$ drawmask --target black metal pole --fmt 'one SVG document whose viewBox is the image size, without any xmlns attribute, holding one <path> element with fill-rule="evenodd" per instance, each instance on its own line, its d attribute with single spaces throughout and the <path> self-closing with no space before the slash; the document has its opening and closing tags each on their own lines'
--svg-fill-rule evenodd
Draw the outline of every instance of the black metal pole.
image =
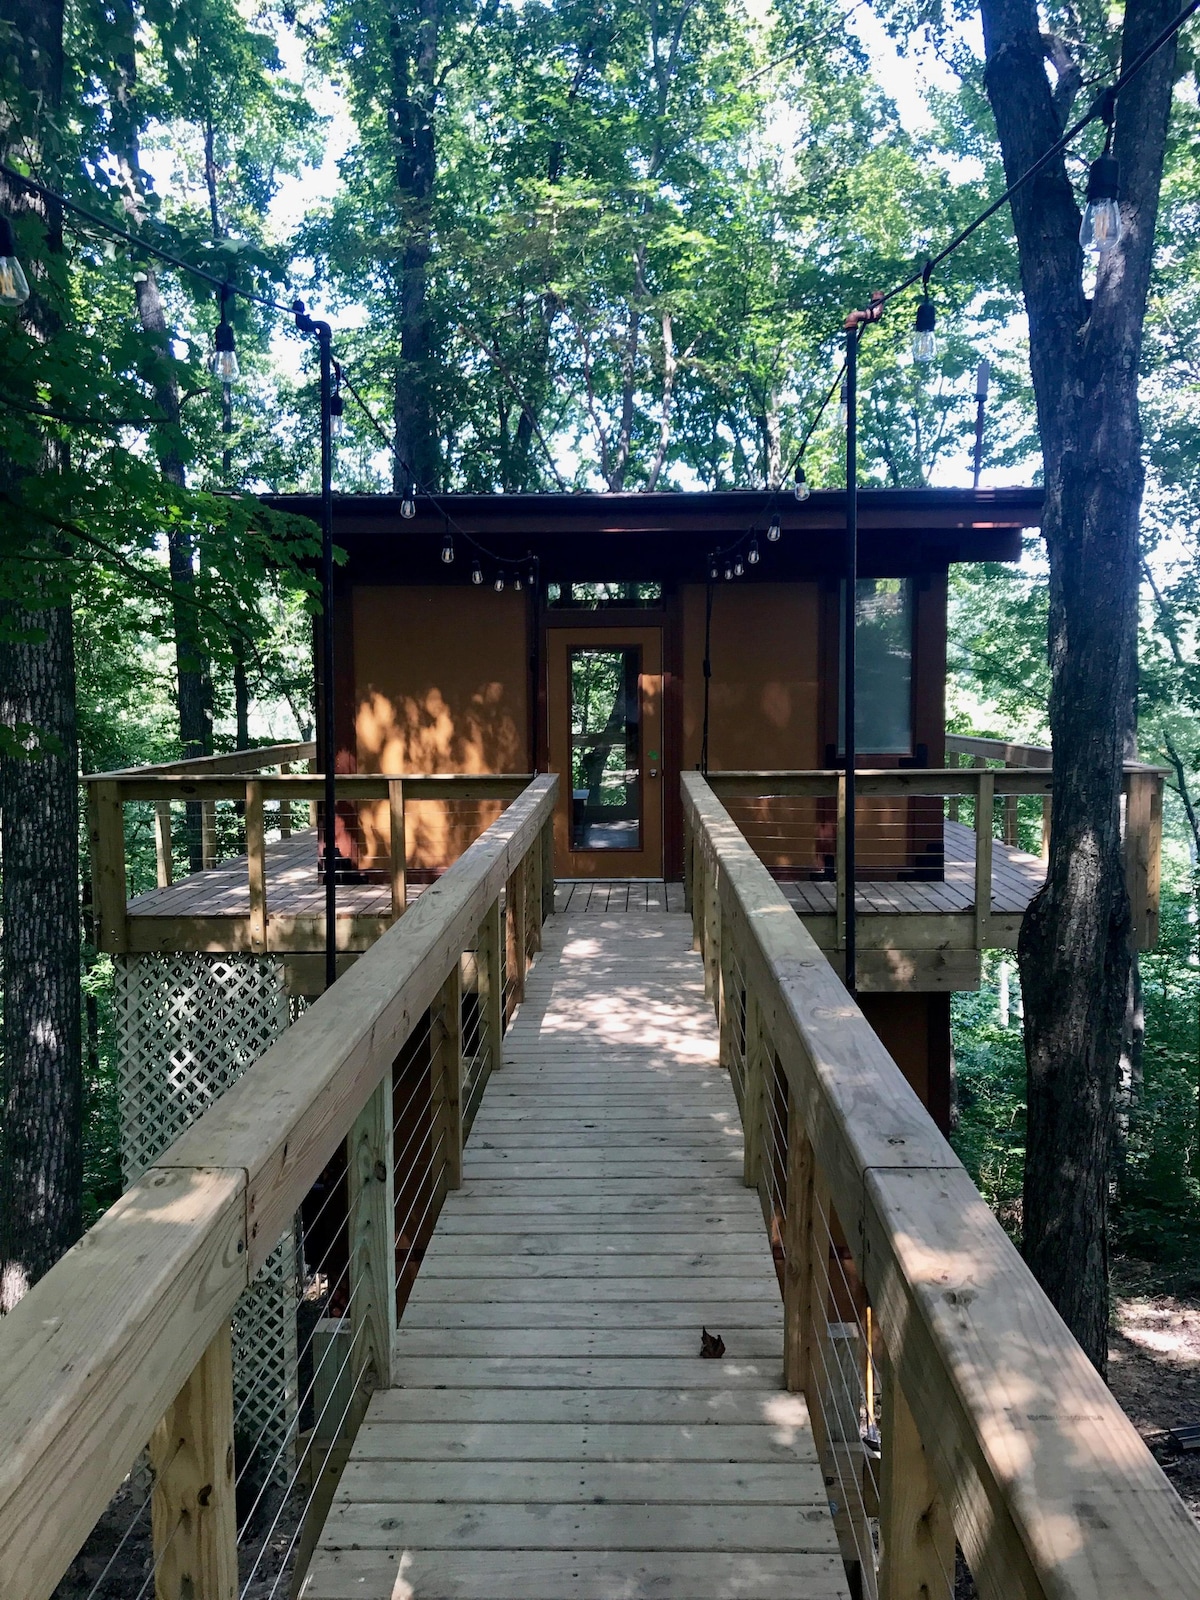
<svg viewBox="0 0 1200 1600">
<path fill-rule="evenodd" d="M 334 650 L 332 454 L 332 380 L 331 329 L 327 322 L 316 322 L 315 329 L 318 340 L 320 370 L 321 525 L 322 541 L 322 591 L 323 737 L 325 761 L 324 788 L 325 936 L 325 988 L 331 988 L 337 977 L 336 741 Z"/>
<path fill-rule="evenodd" d="M 845 373 L 846 395 L 846 490 L 843 622 L 843 741 L 845 784 L 844 861 L 845 885 L 845 942 L 844 983 L 852 993 L 856 984 L 855 837 L 856 688 L 857 548 L 857 357 L 860 328 L 857 322 L 847 327 Z"/>
</svg>

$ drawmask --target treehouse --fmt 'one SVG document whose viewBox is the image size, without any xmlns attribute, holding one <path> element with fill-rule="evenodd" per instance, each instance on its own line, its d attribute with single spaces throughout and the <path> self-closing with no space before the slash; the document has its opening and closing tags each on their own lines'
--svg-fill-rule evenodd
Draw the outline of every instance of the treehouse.
<svg viewBox="0 0 1200 1600">
<path fill-rule="evenodd" d="M 951 992 L 978 985 L 982 950 L 1011 947 L 1043 869 L 1053 774 L 1049 750 L 945 735 L 947 575 L 952 562 L 1015 559 L 1040 496 L 1015 490 L 868 491 L 862 498 L 858 593 L 856 868 L 849 882 L 839 676 L 843 507 L 839 495 L 456 496 L 407 518 L 388 495 L 338 499 L 335 669 L 317 680 L 335 699 L 336 750 L 282 745 L 88 779 L 97 940 L 113 956 L 127 1194 L 0 1324 L 0 1594 L 45 1600 L 149 1440 L 152 1513 L 142 1535 L 159 1600 L 242 1595 L 284 1549 L 272 1589 L 314 1600 L 650 1600 L 906 1600 L 955 1594 L 957 1550 L 990 1600 L 1183 1600 L 1200 1592 L 1200 1531 L 1044 1296 L 948 1145 Z M 1156 937 L 1161 773 L 1130 762 L 1124 789 L 1125 864 L 1139 946 Z M 316 827 L 327 758 L 337 772 L 337 981 L 324 993 L 325 903 Z M 839 982 L 852 923 L 859 947 L 854 995 Z"/>
</svg>

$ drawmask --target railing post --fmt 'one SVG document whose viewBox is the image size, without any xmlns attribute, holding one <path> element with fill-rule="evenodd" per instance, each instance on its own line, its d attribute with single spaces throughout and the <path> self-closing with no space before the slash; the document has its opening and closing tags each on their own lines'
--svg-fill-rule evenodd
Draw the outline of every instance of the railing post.
<svg viewBox="0 0 1200 1600">
<path fill-rule="evenodd" d="M 955 1535 L 950 1513 L 935 1479 L 914 1419 L 899 1387 L 892 1364 L 885 1360 L 882 1378 L 880 1534 L 879 1600 L 915 1600 L 952 1592 L 955 1572 Z"/>
<path fill-rule="evenodd" d="M 265 832 L 262 783 L 260 779 L 250 779 L 246 783 L 245 825 L 249 888 L 249 928 L 251 949 L 257 953 L 265 953 L 267 949 L 267 914 L 265 862 Z"/>
<path fill-rule="evenodd" d="M 957 794 L 948 795 L 947 814 L 947 819 L 956 822 L 959 820 L 960 800 Z M 960 764 L 958 752 L 946 752 L 946 763 L 948 768 L 957 768 Z"/>
<path fill-rule="evenodd" d="M 118 785 L 114 780 L 89 784 L 90 831 L 97 949 L 110 953 L 123 953 L 127 945 L 125 841 L 123 823 L 123 806 Z"/>
<path fill-rule="evenodd" d="M 543 863 L 541 851 L 535 846 L 525 856 L 527 889 L 526 899 L 527 907 L 527 930 L 531 952 L 538 953 L 543 949 L 542 930 L 544 898 L 543 879 Z"/>
<path fill-rule="evenodd" d="M 554 913 L 555 893 L 556 884 L 554 866 L 554 819 L 550 816 L 541 831 L 542 875 L 542 919 L 543 923 Z"/>
<path fill-rule="evenodd" d="M 719 981 L 720 941 L 721 935 L 717 862 L 706 862 L 704 886 L 703 920 L 703 949 L 705 984 L 705 996 L 716 1008 L 719 1004 Z"/>
<path fill-rule="evenodd" d="M 170 800 L 160 800 L 155 802 L 156 879 L 158 888 L 169 887 L 173 881 L 173 863 Z"/>
<path fill-rule="evenodd" d="M 706 886 L 706 865 L 702 843 L 698 835 L 693 836 L 692 875 L 692 893 L 691 910 L 693 934 L 692 950 L 704 954 L 704 918 L 707 895 Z"/>
<path fill-rule="evenodd" d="M 396 1329 L 395 1223 L 392 1070 L 388 1069 L 361 1111 L 349 1135 L 348 1155 L 350 1240 L 349 1288 L 352 1352 L 350 1365 L 357 1396 L 344 1425 L 344 1438 L 356 1429 L 371 1390 L 391 1384 L 391 1350 Z"/>
<path fill-rule="evenodd" d="M 158 1600 L 236 1600 L 238 1577 L 231 1330 L 227 1319 L 154 1431 L 149 1446 L 155 1475 L 151 1504 L 152 1540 L 155 1559 L 155 1593 Z"/>
<path fill-rule="evenodd" d="M 506 1021 L 510 1020 L 517 1005 L 524 999 L 526 950 L 526 864 L 524 857 L 507 881 L 505 900 L 505 932 L 507 943 L 507 969 L 511 985 L 511 1000 L 506 999 Z"/>
<path fill-rule="evenodd" d="M 688 819 L 685 813 L 683 825 L 683 873 L 684 907 L 685 913 L 691 913 L 693 909 L 693 873 L 692 854 L 694 847 L 694 835 Z"/>
<path fill-rule="evenodd" d="M 217 862 L 216 813 L 216 802 L 212 800 L 203 800 L 200 805 L 201 815 L 201 836 L 202 866 L 205 870 L 213 868 Z"/>
<path fill-rule="evenodd" d="M 440 1135 L 442 1142 L 442 1168 L 446 1189 L 458 1189 L 462 1182 L 463 1125 L 461 1093 L 462 1084 L 461 961 L 456 961 L 431 1008 L 432 1085 L 434 1112 L 433 1137 L 435 1148 Z"/>
<path fill-rule="evenodd" d="M 732 1071 L 734 1055 L 734 1019 L 737 1002 L 731 930 L 728 919 L 721 916 L 717 980 L 718 1048 L 718 1064 L 725 1071 Z"/>
<path fill-rule="evenodd" d="M 403 780 L 391 778 L 388 782 L 389 817 L 389 862 L 392 908 L 393 917 L 398 918 L 405 913 L 407 902 L 407 857 L 404 789 Z"/>
<path fill-rule="evenodd" d="M 279 801 L 279 827 L 281 840 L 290 838 L 292 832 L 291 801 L 286 796 Z M 291 763 L 283 761 L 280 765 L 280 775 L 288 775 L 291 770 Z"/>
<path fill-rule="evenodd" d="M 816 1352 L 816 1341 L 825 1335 L 828 1285 L 829 1203 L 826 1188 L 817 1171 L 814 1151 L 788 1092 L 787 1167 L 784 1230 L 784 1379 L 787 1390 L 812 1392 L 821 1370 L 821 1358 Z M 809 1404 L 815 1431 L 820 1432 L 819 1406 Z"/>
<path fill-rule="evenodd" d="M 990 933 L 992 882 L 994 787 L 994 771 L 985 768 L 978 771 L 978 787 L 976 799 L 975 840 L 976 853 L 975 872 L 975 948 L 986 949 Z"/>
<path fill-rule="evenodd" d="M 1019 846 L 1019 797 L 1015 794 L 1005 794 L 1003 809 L 1003 841 L 1006 846 L 1015 847 Z M 1005 762 L 1006 770 L 1014 764 Z"/>
<path fill-rule="evenodd" d="M 759 1183 L 764 1106 L 766 1042 L 761 1009 L 754 991 L 747 984 L 745 1008 L 745 1031 L 743 1124 L 744 1136 L 743 1182 L 746 1187 L 757 1188 Z"/>
<path fill-rule="evenodd" d="M 476 978 L 481 1019 L 488 1045 L 488 1063 L 489 1073 L 502 1065 L 503 1024 L 502 926 L 499 898 L 486 911 L 479 932 L 476 957 Z"/>
<path fill-rule="evenodd" d="M 844 950 L 846 945 L 849 895 L 852 889 L 847 882 L 847 785 L 845 772 L 838 774 L 836 797 L 835 882 L 836 917 L 835 936 L 837 950 Z"/>
</svg>

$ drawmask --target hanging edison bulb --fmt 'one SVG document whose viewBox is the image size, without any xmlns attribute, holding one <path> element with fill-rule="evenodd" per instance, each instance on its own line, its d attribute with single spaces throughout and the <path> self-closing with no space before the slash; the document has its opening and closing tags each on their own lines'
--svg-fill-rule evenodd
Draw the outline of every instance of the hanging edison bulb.
<svg viewBox="0 0 1200 1600">
<path fill-rule="evenodd" d="M 410 520 L 414 518 L 416 514 L 415 489 L 410 480 L 405 490 L 400 507 L 400 513 L 403 518 Z"/>
<path fill-rule="evenodd" d="M 766 536 L 768 542 L 773 543 L 779 542 L 781 538 L 781 526 L 778 516 L 772 518 L 768 528 Z"/>
<path fill-rule="evenodd" d="M 213 373 L 224 388 L 229 389 L 240 377 L 240 370 L 236 354 L 233 327 L 224 319 L 224 312 L 215 334 L 215 349 L 212 364 Z"/>
<path fill-rule="evenodd" d="M 453 540 L 451 533 L 447 531 L 444 537 L 441 553 L 441 559 L 443 563 L 448 565 L 453 563 L 455 555 Z"/>
<path fill-rule="evenodd" d="M 932 363 L 936 354 L 935 328 L 936 324 L 936 308 L 927 294 L 918 304 L 916 314 L 911 348 L 914 361 L 924 364 Z"/>
<path fill-rule="evenodd" d="M 499 593 L 503 591 L 505 586 L 504 576 L 502 572 L 498 572 L 493 583 L 493 588 L 495 592 Z"/>
<path fill-rule="evenodd" d="M 760 560 L 760 551 L 757 538 L 752 538 L 748 549 L 747 560 L 750 565 L 757 565 Z"/>
<path fill-rule="evenodd" d="M 473 586 L 482 586 L 484 579 L 483 571 L 477 558 L 472 564 L 471 579 Z"/>
<path fill-rule="evenodd" d="M 345 412 L 344 401 L 340 391 L 335 391 L 331 397 L 330 404 L 331 428 L 332 434 L 335 439 L 340 439 L 343 435 L 345 427 Z"/>
<path fill-rule="evenodd" d="M 733 570 L 734 576 L 739 578 L 743 576 L 745 572 L 745 566 L 742 559 L 739 555 L 735 561 Z"/>
<path fill-rule="evenodd" d="M 1117 245 L 1122 235 L 1122 221 L 1118 198 L 1119 182 L 1119 168 L 1117 160 L 1109 154 L 1106 147 L 1105 153 L 1090 165 L 1086 195 L 1086 203 L 1079 234 L 1080 244 L 1084 251 L 1103 257 Z"/>
<path fill-rule="evenodd" d="M 16 253 L 14 234 L 10 219 L 0 214 L 0 306 L 16 306 L 22 304 L 28 299 L 30 292 L 29 285 Z"/>
<path fill-rule="evenodd" d="M 809 498 L 811 491 L 803 466 L 798 464 L 795 471 L 794 488 L 794 497 L 799 502 L 804 502 Z"/>
</svg>

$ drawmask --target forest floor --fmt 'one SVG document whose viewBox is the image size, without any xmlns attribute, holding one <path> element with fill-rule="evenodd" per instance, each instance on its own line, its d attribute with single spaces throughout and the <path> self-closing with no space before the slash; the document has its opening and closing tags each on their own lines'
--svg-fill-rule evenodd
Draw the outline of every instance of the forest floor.
<svg viewBox="0 0 1200 1600">
<path fill-rule="evenodd" d="M 1110 1340 L 1109 1383 L 1114 1393 L 1194 1515 L 1200 1521 L 1200 1449 L 1181 1453 L 1169 1438 L 1169 1430 L 1183 1424 L 1200 1425 L 1200 1276 L 1194 1269 L 1172 1273 L 1125 1256 L 1113 1264 L 1113 1322 Z"/>
</svg>

